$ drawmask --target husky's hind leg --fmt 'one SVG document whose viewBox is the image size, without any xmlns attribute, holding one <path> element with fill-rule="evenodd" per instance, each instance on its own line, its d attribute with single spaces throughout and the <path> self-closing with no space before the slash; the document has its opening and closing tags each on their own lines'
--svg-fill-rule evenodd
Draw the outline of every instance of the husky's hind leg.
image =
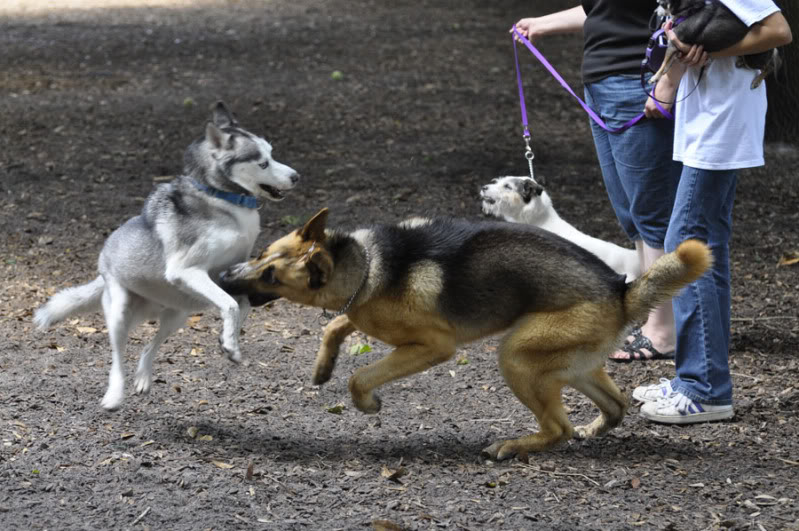
<svg viewBox="0 0 799 531">
<path fill-rule="evenodd" d="M 134 381 L 134 389 L 137 394 L 144 394 L 149 393 L 152 381 L 153 361 L 155 355 L 160 347 L 166 339 L 186 322 L 189 312 L 173 309 L 166 309 L 159 315 L 159 329 L 153 338 L 146 346 L 141 353 Z"/>
<path fill-rule="evenodd" d="M 144 307 L 146 303 L 138 296 L 130 292 L 114 279 L 110 277 L 106 279 L 105 287 L 102 297 L 102 304 L 109 335 L 112 353 L 112 365 L 109 376 L 108 388 L 101 402 L 102 407 L 107 410 L 115 410 L 121 406 L 124 396 L 124 358 L 129 331 L 144 319 Z"/>
</svg>

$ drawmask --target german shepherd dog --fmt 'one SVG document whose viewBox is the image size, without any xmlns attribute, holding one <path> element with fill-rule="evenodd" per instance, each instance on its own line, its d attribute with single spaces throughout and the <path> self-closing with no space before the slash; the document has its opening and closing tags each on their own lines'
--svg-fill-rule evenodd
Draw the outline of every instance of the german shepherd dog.
<svg viewBox="0 0 799 531">
<path fill-rule="evenodd" d="M 549 448 L 576 435 L 582 437 L 598 436 L 621 423 L 628 401 L 604 370 L 605 360 L 621 342 L 634 322 L 645 320 L 650 310 L 702 275 L 712 263 L 707 245 L 691 239 L 682 243 L 677 250 L 659 259 L 643 276 L 629 283 L 592 253 L 548 231 L 529 225 L 490 221 L 475 222 L 448 218 L 414 218 L 396 225 L 378 225 L 348 233 L 326 229 L 328 211 L 324 208 L 303 226 L 272 243 L 258 258 L 231 267 L 220 277 L 220 286 L 232 293 L 284 298 L 306 305 L 339 310 L 340 314 L 326 326 L 313 371 L 313 384 L 322 384 L 330 379 L 341 342 L 355 329 L 396 347 L 388 356 L 356 371 L 348 383 L 354 405 L 364 413 L 377 413 L 382 405 L 374 390 L 383 384 L 422 371 L 452 358 L 458 345 L 507 330 L 498 354 L 501 372 L 514 394 L 536 415 L 541 431 L 517 439 L 499 440 L 482 451 L 487 458 L 502 460 Z M 573 429 L 562 404 L 561 390 L 568 385 L 587 395 L 602 412 L 592 423 Z"/>
<path fill-rule="evenodd" d="M 190 313 L 211 305 L 220 311 L 223 321 L 220 345 L 231 361 L 240 362 L 239 330 L 250 308 L 247 297 L 233 298 L 216 284 L 219 272 L 250 256 L 260 229 L 258 198 L 280 202 L 300 178 L 295 170 L 273 159 L 271 145 L 264 139 L 241 128 L 224 103 L 216 102 L 203 137 L 190 145 L 184 155 L 184 173 L 171 182 L 159 185 L 146 200 L 141 214 L 130 219 L 108 237 L 99 256 L 99 275 L 90 283 L 61 290 L 35 312 L 34 321 L 39 328 L 45 328 L 75 314 L 103 309 L 111 343 L 112 361 L 108 387 L 101 404 L 107 410 L 118 409 L 124 398 L 124 355 L 129 331 L 145 320 L 158 318 L 160 327 L 154 338 L 142 351 L 134 381 L 136 393 L 148 393 L 151 387 L 153 358 L 160 345 L 185 322 Z"/>
</svg>

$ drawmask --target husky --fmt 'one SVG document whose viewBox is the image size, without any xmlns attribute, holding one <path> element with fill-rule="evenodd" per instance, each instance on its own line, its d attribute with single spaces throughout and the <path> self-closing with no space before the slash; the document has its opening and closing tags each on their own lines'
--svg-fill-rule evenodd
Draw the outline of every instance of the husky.
<svg viewBox="0 0 799 531">
<path fill-rule="evenodd" d="M 583 233 L 559 216 L 554 208 L 550 197 L 545 188 L 530 177 L 503 176 L 482 187 L 480 192 L 483 213 L 511 222 L 531 224 L 550 231 L 586 249 L 599 257 L 617 273 L 627 275 L 628 282 L 636 279 L 643 273 L 637 252 Z"/>
<path fill-rule="evenodd" d="M 482 451 L 487 458 L 501 460 L 545 450 L 574 436 L 591 437 L 600 435 L 621 423 L 628 401 L 604 370 L 605 361 L 635 322 L 644 319 L 651 309 L 703 274 L 711 264 L 711 253 L 704 243 L 688 239 L 673 252 L 662 257 L 643 275 L 630 284 L 593 254 L 551 232 L 530 225 L 490 221 L 476 222 L 451 218 L 417 218 L 395 225 L 374 225 L 351 232 L 326 228 L 328 209 L 323 209 L 302 227 L 275 241 L 257 258 L 232 266 L 220 276 L 220 286 L 234 294 L 285 298 L 301 304 L 338 310 L 339 314 L 326 326 L 313 370 L 313 384 L 321 385 L 330 379 L 342 341 L 356 329 L 396 348 L 384 358 L 356 371 L 348 382 L 353 405 L 365 413 L 378 413 L 382 403 L 374 391 L 378 386 L 423 371 L 454 357 L 457 346 L 508 330 L 500 345 L 499 365 L 505 380 L 519 400 L 535 414 L 541 431 L 520 438 L 496 441 Z M 572 428 L 561 400 L 562 388 L 568 385 L 588 396 L 602 413 L 588 425 Z M 439 396 L 447 396 L 445 378 Z"/>
<path fill-rule="evenodd" d="M 141 353 L 134 381 L 136 393 L 148 393 L 151 387 L 153 358 L 160 345 L 175 331 L 183 325 L 190 314 L 211 304 L 221 312 L 223 328 L 220 338 L 221 348 L 232 362 L 240 362 L 239 330 L 250 308 L 248 297 L 233 298 L 216 284 L 217 275 L 229 266 L 249 257 L 260 230 L 258 200 L 281 201 L 300 179 L 297 171 L 273 159 L 271 145 L 264 139 L 242 128 L 222 101 L 213 106 L 211 120 L 206 124 L 204 136 L 191 144 L 184 153 L 184 173 L 172 181 L 156 187 L 146 200 L 141 214 L 130 219 L 107 238 L 98 259 L 99 275 L 91 282 L 59 291 L 34 313 L 34 322 L 42 330 L 73 315 L 103 309 L 113 355 L 108 387 L 100 405 L 108 411 L 121 407 L 124 394 L 124 356 L 129 332 L 143 321 L 158 318 L 159 331 Z"/>
</svg>

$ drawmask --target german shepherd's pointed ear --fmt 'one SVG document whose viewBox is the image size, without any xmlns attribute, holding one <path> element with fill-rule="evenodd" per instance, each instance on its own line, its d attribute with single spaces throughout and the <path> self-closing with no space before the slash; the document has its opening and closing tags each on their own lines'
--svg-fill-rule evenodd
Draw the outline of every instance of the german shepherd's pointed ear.
<svg viewBox="0 0 799 531">
<path fill-rule="evenodd" d="M 299 235 L 303 241 L 323 242 L 325 239 L 325 229 L 329 210 L 327 208 L 323 208 L 306 223 L 299 232 Z"/>
<path fill-rule="evenodd" d="M 220 100 L 215 103 L 212 107 L 212 121 L 217 127 L 222 128 L 230 126 L 238 126 L 238 123 L 233 115 L 224 102 Z"/>
<path fill-rule="evenodd" d="M 308 288 L 312 289 L 318 289 L 326 285 L 334 266 L 332 258 L 326 250 L 320 249 L 310 255 L 306 266 L 309 272 Z"/>
</svg>

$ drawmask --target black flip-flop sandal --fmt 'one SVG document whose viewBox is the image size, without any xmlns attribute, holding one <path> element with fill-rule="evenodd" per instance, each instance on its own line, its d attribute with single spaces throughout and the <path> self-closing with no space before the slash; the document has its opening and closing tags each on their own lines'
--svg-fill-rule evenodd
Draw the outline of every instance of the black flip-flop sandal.
<svg viewBox="0 0 799 531">
<path fill-rule="evenodd" d="M 674 350 L 664 353 L 654 348 L 650 339 L 640 333 L 633 341 L 622 346 L 621 350 L 631 356 L 627 359 L 611 358 L 611 360 L 624 363 L 628 363 L 634 361 L 643 361 L 664 360 L 673 359 L 675 354 Z"/>
</svg>

